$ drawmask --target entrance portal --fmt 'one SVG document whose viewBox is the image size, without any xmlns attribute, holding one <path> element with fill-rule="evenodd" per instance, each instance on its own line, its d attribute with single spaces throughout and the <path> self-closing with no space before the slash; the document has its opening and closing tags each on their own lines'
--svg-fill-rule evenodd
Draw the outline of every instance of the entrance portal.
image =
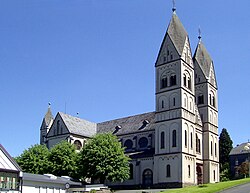
<svg viewBox="0 0 250 193">
<path fill-rule="evenodd" d="M 145 171 L 144 169 L 143 176 L 143 186 L 148 187 L 150 187 L 153 183 L 153 174 L 152 170 L 148 169 L 146 169 Z"/>
<path fill-rule="evenodd" d="M 198 163 L 196 168 L 197 176 L 197 182 L 198 186 L 199 184 L 203 184 L 203 177 L 202 170 L 203 166 L 199 164 Z"/>
</svg>

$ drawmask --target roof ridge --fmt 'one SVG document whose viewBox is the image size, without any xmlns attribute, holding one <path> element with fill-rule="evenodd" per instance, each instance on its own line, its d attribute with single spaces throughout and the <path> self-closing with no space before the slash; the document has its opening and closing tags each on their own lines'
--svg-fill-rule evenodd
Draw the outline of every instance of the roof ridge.
<svg viewBox="0 0 250 193">
<path fill-rule="evenodd" d="M 114 119 L 101 122 L 100 122 L 96 124 L 100 124 L 112 121 L 117 121 L 122 119 L 126 119 L 134 117 L 136 117 L 148 114 L 153 114 L 156 112 L 154 111 L 150 112 L 148 112 L 140 114 L 132 115 L 124 117 Z"/>
</svg>

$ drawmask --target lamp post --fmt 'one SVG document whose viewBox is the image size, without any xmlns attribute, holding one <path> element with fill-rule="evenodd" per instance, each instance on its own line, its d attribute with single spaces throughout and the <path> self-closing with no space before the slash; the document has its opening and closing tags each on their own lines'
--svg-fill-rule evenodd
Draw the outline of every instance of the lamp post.
<svg viewBox="0 0 250 193">
<path fill-rule="evenodd" d="M 248 142 L 248 146 L 247 144 L 244 148 L 244 150 L 246 150 L 248 154 L 248 165 L 249 169 L 248 167 L 249 172 L 249 176 L 247 177 L 250 177 L 250 155 L 249 157 L 250 153 L 250 149 L 249 145 L 250 145 Z"/>
</svg>

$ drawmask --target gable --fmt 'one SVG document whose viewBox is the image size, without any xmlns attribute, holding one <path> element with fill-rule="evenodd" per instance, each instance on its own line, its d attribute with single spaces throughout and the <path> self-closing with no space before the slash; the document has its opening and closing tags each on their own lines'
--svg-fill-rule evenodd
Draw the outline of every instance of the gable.
<svg viewBox="0 0 250 193">
<path fill-rule="evenodd" d="M 157 66 L 164 63 L 169 62 L 173 60 L 179 59 L 182 55 L 185 45 L 186 42 L 188 38 L 187 32 L 186 31 L 179 19 L 175 12 L 174 13 L 168 27 L 167 31 L 165 35 L 157 58 L 156 65 Z"/>
<path fill-rule="evenodd" d="M 194 65 L 195 79 L 195 84 L 204 83 L 207 81 L 207 80 L 204 73 L 203 72 L 200 66 L 194 58 Z"/>
<path fill-rule="evenodd" d="M 8 153 L 0 143 L 0 171 L 1 169 L 6 170 L 17 171 L 17 172 L 21 171 L 21 168 L 20 167 L 15 161 Z"/>
<path fill-rule="evenodd" d="M 208 52 L 203 44 L 200 39 L 198 44 L 193 58 L 194 58 L 194 62 L 196 62 L 197 66 L 199 66 L 201 70 L 204 75 L 206 80 L 210 83 L 216 88 L 217 86 L 215 74 L 213 62 Z"/>
<path fill-rule="evenodd" d="M 168 34 L 166 34 L 163 41 L 159 52 L 158 55 L 156 63 L 156 66 L 169 62 L 172 60 L 174 60 L 180 57 L 179 56 L 179 55 L 173 43 Z"/>
<path fill-rule="evenodd" d="M 186 37 L 184 46 L 183 50 L 181 54 L 182 59 L 188 64 L 193 67 L 192 54 L 190 46 L 189 38 L 187 37 Z"/>
<path fill-rule="evenodd" d="M 69 131 L 62 118 L 58 112 L 55 118 L 47 135 L 47 137 L 58 136 L 58 135 L 67 134 L 69 133 Z"/>
</svg>

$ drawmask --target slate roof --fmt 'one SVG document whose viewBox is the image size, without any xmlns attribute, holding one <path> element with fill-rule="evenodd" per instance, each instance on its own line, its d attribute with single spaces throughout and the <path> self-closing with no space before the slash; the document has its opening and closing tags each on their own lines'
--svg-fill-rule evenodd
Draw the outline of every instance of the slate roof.
<svg viewBox="0 0 250 193">
<path fill-rule="evenodd" d="M 74 117 L 70 115 L 59 112 L 58 114 L 60 115 L 63 121 L 68 129 L 70 133 L 79 135 L 88 137 L 92 137 L 95 133 L 96 135 L 96 123 L 90 122 L 86 120 L 81 119 L 77 117 Z"/>
<path fill-rule="evenodd" d="M 44 119 L 46 126 L 49 126 L 51 124 L 51 120 L 52 122 L 54 118 L 51 111 L 50 107 L 49 106 L 47 113 L 45 115 Z"/>
<path fill-rule="evenodd" d="M 137 132 L 143 131 L 147 131 L 153 129 L 152 126 L 154 125 L 155 121 L 155 112 L 149 112 L 151 113 L 146 113 L 128 117 L 118 119 L 104 122 L 100 123 L 97 124 L 97 132 L 99 133 L 110 132 L 117 135 L 127 134 Z"/>
<path fill-rule="evenodd" d="M 23 173 L 23 178 L 24 182 L 27 181 L 33 181 L 40 182 L 51 183 L 64 184 L 69 183 L 71 185 L 76 185 L 81 186 L 81 183 L 80 182 L 76 182 L 72 181 L 69 179 L 62 177 L 58 177 L 50 174 L 46 175 L 45 173 L 45 175 L 35 174 L 27 173 Z"/>
<path fill-rule="evenodd" d="M 239 145 L 238 145 L 234 148 L 231 150 L 229 155 L 233 155 L 246 154 L 250 153 L 250 144 L 248 141 L 247 143 L 243 143 Z M 246 149 L 249 148 L 248 150 Z"/>
<path fill-rule="evenodd" d="M 213 65 L 213 62 L 208 52 L 202 42 L 200 41 L 197 46 L 194 56 L 194 58 L 197 62 L 204 74 L 207 79 L 209 78 L 211 66 Z"/>
<path fill-rule="evenodd" d="M 180 56 L 182 54 L 184 47 L 186 39 L 188 36 L 188 35 L 185 29 L 175 12 L 174 12 L 172 16 L 172 18 L 168 27 L 167 32 L 167 33 L 172 41 L 177 50 Z"/>
</svg>

